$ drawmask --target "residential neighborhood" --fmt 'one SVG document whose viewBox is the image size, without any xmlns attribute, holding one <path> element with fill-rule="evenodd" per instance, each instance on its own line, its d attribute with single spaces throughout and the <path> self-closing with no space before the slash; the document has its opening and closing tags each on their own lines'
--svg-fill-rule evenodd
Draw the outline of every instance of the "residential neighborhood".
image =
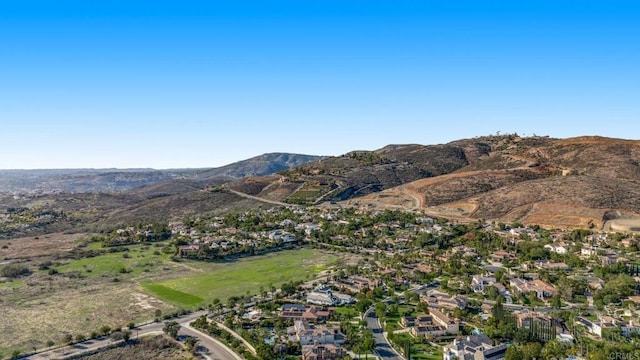
<svg viewBox="0 0 640 360">
<path fill-rule="evenodd" d="M 365 357 L 388 359 L 521 359 L 524 353 L 540 358 L 569 359 L 590 359 L 592 354 L 610 353 L 614 349 L 634 349 L 640 337 L 640 259 L 638 252 L 640 241 L 637 234 L 605 233 L 586 230 L 562 230 L 492 222 L 460 223 L 422 216 L 411 212 L 328 207 L 324 208 L 279 208 L 232 213 L 222 216 L 189 218 L 166 224 L 141 224 L 119 228 L 91 239 L 116 252 L 136 244 L 154 244 L 175 263 L 226 262 L 263 255 L 306 249 L 330 254 L 340 260 L 307 280 L 264 286 L 261 291 L 214 301 L 202 309 L 209 311 L 206 318 L 195 323 L 205 333 L 227 341 L 228 345 L 248 359 L 293 358 L 326 360 Z"/>
<path fill-rule="evenodd" d="M 179 244 L 175 256 L 194 258 L 251 255 L 308 246 L 320 249 L 350 254 L 355 263 L 333 269 L 312 284 L 301 284 L 272 293 L 274 301 L 289 301 L 279 306 L 277 318 L 290 324 L 282 333 L 286 343 L 299 344 L 300 357 L 311 359 L 340 359 L 363 351 L 358 344 L 368 331 L 353 323 L 363 316 L 367 306 L 373 307 L 389 343 L 402 357 L 407 348 L 413 358 L 438 356 L 443 359 L 504 359 L 507 353 L 521 351 L 534 343 L 540 344 L 540 355 L 552 344 L 556 355 L 579 358 L 587 344 L 620 342 L 633 344 L 640 335 L 640 308 L 637 263 L 638 238 L 634 234 L 602 233 L 580 230 L 548 230 L 538 227 L 492 223 L 458 224 L 396 211 L 370 212 L 366 209 L 297 209 L 278 212 L 248 213 L 227 217 L 189 220 L 189 227 L 184 223 L 169 225 Z M 265 319 L 270 318 L 268 302 L 251 307 Z M 375 346 L 367 351 L 375 357 Z"/>
</svg>

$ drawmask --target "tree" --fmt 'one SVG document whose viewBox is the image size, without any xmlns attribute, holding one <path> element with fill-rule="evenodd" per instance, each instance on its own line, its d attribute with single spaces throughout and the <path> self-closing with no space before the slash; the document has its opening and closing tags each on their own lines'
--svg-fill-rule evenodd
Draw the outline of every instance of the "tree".
<svg viewBox="0 0 640 360">
<path fill-rule="evenodd" d="M 506 351 L 504 360 L 522 360 L 524 357 L 524 353 L 523 355 L 522 351 L 519 346 L 511 346 Z"/>
<path fill-rule="evenodd" d="M 373 335 L 373 331 L 369 329 L 367 329 L 363 331 L 361 342 L 361 349 L 367 354 L 371 353 L 375 350 L 376 343 L 375 339 Z"/>
<path fill-rule="evenodd" d="M 186 346 L 188 351 L 192 352 L 192 353 L 196 351 L 197 349 L 198 340 L 196 338 L 192 337 L 188 337 L 185 341 L 185 346 Z"/>
<path fill-rule="evenodd" d="M 527 343 L 525 344 L 513 345 L 507 349 L 505 356 L 505 360 L 525 360 L 542 359 L 542 345 L 539 343 Z"/>
<path fill-rule="evenodd" d="M 384 302 L 380 302 L 375 305 L 375 312 L 377 317 L 380 318 L 384 318 L 387 308 L 386 304 Z"/>
<path fill-rule="evenodd" d="M 177 335 L 180 328 L 180 326 L 177 322 L 173 321 L 170 321 L 164 324 L 166 325 L 163 328 L 163 332 L 164 332 L 171 337 L 175 339 L 177 338 Z"/>
<path fill-rule="evenodd" d="M 258 356 L 258 358 L 263 359 L 275 359 L 276 355 L 274 349 L 269 345 L 263 342 L 256 347 L 256 352 Z"/>
<path fill-rule="evenodd" d="M 209 324 L 207 319 L 205 315 L 203 315 L 201 316 L 193 322 L 190 324 L 194 327 L 198 329 L 203 329 L 207 328 Z"/>
<path fill-rule="evenodd" d="M 553 339 L 547 343 L 544 347 L 542 351 L 542 357 L 546 359 L 554 359 L 552 358 L 561 359 L 567 357 L 570 346 L 566 344 L 558 342 L 557 340 Z"/>
<path fill-rule="evenodd" d="M 47 340 L 46 345 L 49 349 L 50 348 L 55 345 L 55 342 L 52 340 Z"/>
<path fill-rule="evenodd" d="M 561 297 L 560 299 L 560 294 L 554 294 L 551 300 L 551 305 L 553 309 L 559 310 L 562 306 Z"/>
<path fill-rule="evenodd" d="M 125 343 L 129 341 L 131 337 L 132 334 L 131 331 L 127 330 L 123 330 L 125 331 L 122 331 L 122 336 L 123 340 Z"/>
<path fill-rule="evenodd" d="M 515 333 L 514 340 L 517 343 L 525 343 L 531 340 L 530 331 L 530 330 L 526 328 L 518 328 Z"/>
<path fill-rule="evenodd" d="M 410 340 L 406 340 L 404 343 L 403 348 L 403 352 L 406 358 L 410 360 L 411 360 L 412 347 L 412 343 Z"/>
<path fill-rule="evenodd" d="M 100 335 L 105 336 L 111 333 L 111 327 L 107 325 L 104 325 L 100 327 L 99 331 Z"/>
<path fill-rule="evenodd" d="M 359 312 L 363 314 L 367 311 L 367 310 L 372 304 L 371 300 L 365 298 L 358 300 L 358 302 L 356 303 L 356 307 Z"/>
</svg>

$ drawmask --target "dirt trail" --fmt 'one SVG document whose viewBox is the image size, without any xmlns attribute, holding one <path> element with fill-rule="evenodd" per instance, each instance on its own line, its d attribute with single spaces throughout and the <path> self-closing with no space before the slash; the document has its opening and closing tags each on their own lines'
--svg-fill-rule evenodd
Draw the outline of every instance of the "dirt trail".
<svg viewBox="0 0 640 360">
<path fill-rule="evenodd" d="M 251 195 L 227 188 L 227 192 L 228 191 L 238 196 L 249 199 L 257 201 L 285 207 L 297 207 L 297 205 L 285 203 L 280 201 L 270 200 Z"/>
</svg>

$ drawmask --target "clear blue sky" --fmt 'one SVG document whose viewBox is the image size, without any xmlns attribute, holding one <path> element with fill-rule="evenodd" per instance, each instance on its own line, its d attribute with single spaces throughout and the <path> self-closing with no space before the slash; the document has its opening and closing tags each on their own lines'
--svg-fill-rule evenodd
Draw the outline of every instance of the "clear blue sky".
<svg viewBox="0 0 640 360">
<path fill-rule="evenodd" d="M 263 153 L 276 151 L 334 155 L 357 149 L 375 149 L 390 143 L 438 143 L 502 131 L 565 137 L 589 134 L 638 139 L 640 132 L 640 4 L 636 1 L 543 0 L 475 1 L 454 0 L 386 1 L 312 0 L 274 1 L 136 1 L 5 0 L 0 6 L 0 168 L 154 167 L 161 168 L 218 166 Z"/>
</svg>

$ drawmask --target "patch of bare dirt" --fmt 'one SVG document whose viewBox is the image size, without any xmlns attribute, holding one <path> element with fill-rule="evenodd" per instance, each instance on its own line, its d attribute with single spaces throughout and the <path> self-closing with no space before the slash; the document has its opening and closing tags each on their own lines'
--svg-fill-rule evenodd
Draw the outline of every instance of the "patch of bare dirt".
<svg viewBox="0 0 640 360">
<path fill-rule="evenodd" d="M 64 252 L 71 251 L 76 245 L 77 240 L 86 234 L 71 234 L 54 233 L 45 235 L 19 238 L 7 240 L 0 240 L 0 259 L 29 259 L 39 257 L 55 255 Z"/>
</svg>

